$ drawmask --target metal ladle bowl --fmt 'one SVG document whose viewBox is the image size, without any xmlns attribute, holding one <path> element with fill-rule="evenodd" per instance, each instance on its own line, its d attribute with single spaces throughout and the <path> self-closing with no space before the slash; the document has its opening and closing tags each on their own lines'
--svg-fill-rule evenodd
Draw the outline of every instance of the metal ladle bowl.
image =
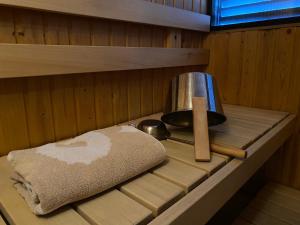
<svg viewBox="0 0 300 225">
<path fill-rule="evenodd" d="M 151 135 L 157 139 L 160 140 L 164 140 L 170 137 L 170 133 L 167 129 L 164 123 L 161 121 L 160 120 L 148 119 L 149 120 L 144 120 L 139 123 L 137 127 L 140 130 L 146 133 Z"/>
</svg>

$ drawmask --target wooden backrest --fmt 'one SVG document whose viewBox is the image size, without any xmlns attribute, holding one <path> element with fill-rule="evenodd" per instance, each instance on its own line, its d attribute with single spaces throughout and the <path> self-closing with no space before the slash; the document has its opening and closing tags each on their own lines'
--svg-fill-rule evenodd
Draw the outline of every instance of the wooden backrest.
<svg viewBox="0 0 300 225">
<path fill-rule="evenodd" d="M 7 154 L 10 150 L 26 148 L 70 137 L 90 130 L 108 126 L 145 115 L 161 111 L 166 107 L 169 91 L 170 79 L 174 76 L 183 72 L 204 70 L 204 66 L 186 66 L 180 67 L 108 72 L 101 72 L 102 70 L 85 71 L 90 73 L 62 75 L 58 74 L 51 76 L 0 79 L 0 155 Z M 5 47 L 9 44 L 15 44 L 46 45 L 97 46 L 152 47 L 158 48 L 163 52 L 165 48 L 189 48 L 189 49 L 202 47 L 204 33 L 173 28 L 139 24 L 88 17 L 83 17 L 2 6 L 0 6 L 0 42 Z M 199 12 L 203 9 L 204 4 L 199 0 L 176 1 L 176 7 L 192 11 Z M 30 69 L 20 67 L 19 72 L 14 75 L 20 76 Z M 164 1 L 168 4 L 169 2 L 173 5 L 173 1 Z M 24 65 L 28 67 L 35 67 L 35 65 Z M 180 64 L 184 65 L 196 65 L 194 64 Z M 5 77 L 5 72 L 0 73 Z M 67 56 L 61 58 L 67 60 Z"/>
</svg>

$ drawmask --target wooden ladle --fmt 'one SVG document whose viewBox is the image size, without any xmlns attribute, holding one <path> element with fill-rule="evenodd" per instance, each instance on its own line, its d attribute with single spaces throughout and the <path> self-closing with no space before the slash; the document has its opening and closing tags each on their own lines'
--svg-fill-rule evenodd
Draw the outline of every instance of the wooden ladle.
<svg viewBox="0 0 300 225">
<path fill-rule="evenodd" d="M 214 152 L 218 153 L 237 158 L 243 159 L 247 158 L 247 152 L 244 150 L 235 147 L 223 146 L 215 144 L 209 144 L 208 124 L 207 120 L 206 99 L 203 97 L 193 97 L 192 101 L 193 107 L 194 138 L 195 154 L 195 161 L 210 161 L 210 150 Z"/>
<path fill-rule="evenodd" d="M 208 125 L 206 104 L 206 101 L 205 97 L 193 97 L 192 99 L 193 111 L 193 122 L 194 136 L 195 156 L 195 160 L 198 161 L 210 161 L 210 146 L 209 142 Z"/>
</svg>

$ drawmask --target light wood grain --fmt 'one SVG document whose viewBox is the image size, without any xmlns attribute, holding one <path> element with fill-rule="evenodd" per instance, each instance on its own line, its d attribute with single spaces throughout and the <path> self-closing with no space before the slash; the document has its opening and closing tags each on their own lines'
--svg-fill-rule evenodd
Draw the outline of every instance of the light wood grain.
<svg viewBox="0 0 300 225">
<path fill-rule="evenodd" d="M 37 79 L 28 78 L 25 83 L 24 94 L 24 102 L 26 106 L 26 111 L 27 123 L 29 135 L 30 146 L 36 146 L 40 145 L 45 142 L 51 142 L 55 140 L 55 132 L 53 124 L 53 116 L 51 110 L 51 101 L 49 81 L 48 77 L 41 77 Z"/>
<path fill-rule="evenodd" d="M 247 107 L 236 106 L 228 105 L 224 105 L 225 116 L 229 119 L 224 123 L 210 128 L 210 137 L 211 143 L 227 147 L 232 147 L 239 148 L 243 149 L 247 147 L 288 115 L 288 113 L 284 112 L 270 112 L 270 110 L 254 109 Z M 193 132 L 189 129 L 185 129 L 171 128 L 171 139 L 185 142 L 190 144 L 194 144 L 194 139 Z"/>
<path fill-rule="evenodd" d="M 255 172 L 259 168 L 263 165 L 278 148 L 278 146 L 282 145 L 292 133 L 295 120 L 295 116 L 291 115 L 285 119 L 258 140 L 247 149 L 249 156 L 246 161 L 242 161 L 234 159 L 226 165 L 213 176 L 204 181 L 201 185 L 196 188 L 187 195 L 180 201 L 172 207 L 165 211 L 165 213 L 155 219 L 150 223 L 151 225 L 162 224 L 181 224 L 185 223 L 190 224 L 205 224 L 217 211 Z"/>
<path fill-rule="evenodd" d="M 138 202 L 142 204 L 151 210 L 152 210 L 154 216 L 156 216 L 173 204 L 183 196 L 183 188 L 180 187 L 157 176 L 150 174 L 146 174 L 141 177 L 134 180 L 122 186 L 120 190 L 124 193 Z"/>
<path fill-rule="evenodd" d="M 194 140 L 195 156 L 195 160 L 198 161 L 210 161 L 210 148 L 208 130 L 208 124 L 207 115 L 206 104 L 207 106 L 206 99 L 203 97 L 193 97 L 192 101 L 193 109 L 193 128 Z"/>
<path fill-rule="evenodd" d="M 133 0 L 113 0 L 109 1 L 101 0 L 92 0 L 88 2 L 81 0 L 74 0 L 72 5 L 66 0 L 54 0 L 50 2 L 44 2 L 33 0 L 0 0 L 1 5 L 22 7 L 48 11 L 72 14 L 84 16 L 98 17 L 107 19 L 120 20 L 139 23 L 171 27 L 188 29 L 208 32 L 210 29 L 210 16 L 183 10 L 150 3 L 145 1 Z"/>
<path fill-rule="evenodd" d="M 141 76 L 142 78 L 140 83 L 141 89 L 141 113 L 144 115 L 149 115 L 153 113 L 153 101 L 154 103 L 153 94 L 153 70 L 142 70 L 141 72 Z M 154 36 L 155 36 L 153 33 L 153 29 L 152 29 L 148 27 L 141 27 L 140 32 L 140 46 L 144 46 L 151 47 L 151 41 Z"/>
<path fill-rule="evenodd" d="M 81 73 L 105 71 L 110 71 L 136 69 L 141 69 L 190 65 L 208 64 L 208 50 L 198 49 L 175 49 L 153 48 L 104 47 L 88 46 L 71 46 L 39 45 L 20 45 L 0 44 L 0 58 L 1 64 L 0 77 L 14 77 L 35 76 L 74 73 Z"/>
<path fill-rule="evenodd" d="M 226 155 L 232 157 L 243 159 L 245 159 L 247 156 L 247 152 L 245 150 L 237 148 L 232 147 L 228 147 L 222 146 L 215 144 L 211 144 L 210 147 L 213 152 L 216 152 L 220 154 Z"/>
<path fill-rule="evenodd" d="M 300 65 L 298 62 L 300 51 L 299 36 L 300 38 L 300 29 L 298 25 L 295 25 L 285 28 L 276 27 L 262 28 L 255 27 L 250 30 L 234 30 L 222 32 L 213 32 L 209 34 L 205 41 L 205 46 L 211 51 L 210 63 L 206 70 L 215 76 L 219 84 L 221 97 L 223 103 L 236 104 L 273 110 L 285 111 L 298 114 L 300 109 L 300 76 L 299 78 Z M 266 167 L 266 173 L 270 179 L 298 188 L 300 188 L 300 178 L 299 167 L 300 155 L 298 154 L 300 145 L 299 130 L 300 124 L 298 119 L 296 129 L 291 139 L 270 161 Z M 273 123 L 266 118 L 265 122 Z M 255 119 L 259 123 L 260 118 Z M 247 113 L 251 116 L 251 111 Z"/>
<path fill-rule="evenodd" d="M 77 225 L 89 225 L 79 214 L 69 207 L 64 207 L 47 217 L 38 217 L 32 213 L 29 207 L 23 198 L 19 195 L 17 191 L 13 186 L 10 176 L 12 172 L 12 169 L 7 161 L 6 157 L 0 157 L 0 171 L 1 169 L 0 178 L 0 184 L 1 188 L 0 195 L 0 205 L 1 211 L 10 224 L 21 225 L 27 224 L 36 225 L 52 225 L 65 224 L 66 221 L 68 221 L 72 224 Z"/>
<path fill-rule="evenodd" d="M 153 173 L 154 174 L 172 182 L 184 188 L 185 192 L 187 193 L 202 182 L 207 178 L 207 173 L 203 170 L 198 169 L 181 162 L 172 159 L 168 159 L 168 162 L 167 162 L 162 166 L 154 170 Z"/>
<path fill-rule="evenodd" d="M 184 221 L 191 221 L 203 222 L 213 215 L 218 208 L 230 197 L 266 160 L 275 151 L 278 146 L 284 142 L 291 133 L 294 120 L 294 116 L 290 116 L 277 125 L 256 142 L 248 149 L 250 157 L 246 161 L 232 160 L 215 174 L 209 178 L 189 193 L 182 199 L 178 201 L 183 195 L 184 191 L 187 193 L 205 179 L 207 172 L 197 169 L 199 163 L 194 166 L 191 162 L 196 163 L 193 158 L 193 149 L 190 145 L 168 141 L 163 141 L 171 144 L 178 159 L 170 159 L 170 161 L 158 168 L 154 169 L 153 174 L 146 174 L 122 186 L 121 191 L 134 200 L 152 210 L 153 215 L 158 216 L 158 224 L 169 223 L 169 219 L 176 223 L 180 223 L 181 218 L 187 216 Z M 98 204 L 104 207 L 120 197 L 116 196 L 103 199 L 99 195 L 80 203 L 78 209 L 82 216 L 90 222 L 97 224 L 103 219 L 106 221 L 119 221 L 118 217 L 111 218 L 111 216 L 105 218 L 100 215 L 97 210 Z M 218 157 L 225 164 L 228 160 L 223 156 L 215 154 L 213 158 Z M 204 163 L 201 167 L 213 168 L 217 165 L 209 165 L 212 163 Z M 293 210 L 292 217 L 293 221 L 298 211 Z M 87 206 L 81 211 L 79 208 L 81 204 Z M 199 208 L 206 214 L 198 214 Z M 290 217 L 290 213 L 285 212 L 286 217 Z M 143 218 L 139 217 L 138 221 L 144 222 Z M 168 210 L 160 215 L 159 215 L 163 210 Z M 0 194 L 0 201 L 2 205 L 2 198 Z M 224 193 L 224 186 L 225 184 L 226 193 Z M 197 201 L 201 198 L 201 204 Z M 196 210 L 191 214 L 190 210 Z M 125 215 L 132 215 L 130 212 Z M 285 205 L 284 209 L 289 209 Z M 157 222 L 156 218 L 153 222 Z M 148 216 L 145 221 L 148 221 Z M 167 152 L 169 152 L 168 145 Z M 169 208 L 172 204 L 174 206 Z M 163 222 L 160 221 L 161 217 Z M 99 211 L 105 211 L 104 209 Z"/>
<path fill-rule="evenodd" d="M 109 126 L 114 123 L 113 113 L 113 102 L 112 100 L 113 92 L 112 88 L 113 84 L 111 74 L 107 73 L 97 73 L 95 76 L 95 108 L 97 127 L 101 128 Z M 107 21 L 102 21 L 92 20 L 92 30 L 91 34 L 92 40 L 92 45 L 99 46 L 110 46 L 111 31 L 110 33 L 111 24 Z"/>
<path fill-rule="evenodd" d="M 102 225 L 106 224 L 113 225 L 130 225 L 134 224 L 138 225 L 145 224 L 151 220 L 152 216 L 152 212 L 148 209 L 144 207 L 128 197 L 117 190 L 113 190 L 105 193 L 100 196 L 96 196 L 76 204 L 76 209 L 80 215 L 84 217 L 88 221 L 92 224 L 97 224 Z"/>
<path fill-rule="evenodd" d="M 0 83 L 1 89 L 0 99 L 1 103 L 0 132 L 0 154 L 5 156 L 10 150 L 28 148 L 32 146 L 29 139 L 33 137 L 40 144 L 44 144 L 54 139 L 59 140 L 74 136 L 90 127 L 101 128 L 114 125 L 115 121 L 114 117 L 124 120 L 125 116 L 131 119 L 143 116 L 140 108 L 147 109 L 150 104 L 153 111 L 166 106 L 169 98 L 170 79 L 175 75 L 183 72 L 182 68 L 175 68 L 157 69 L 148 71 L 152 78 L 144 82 L 145 77 L 140 76 L 140 71 L 117 71 L 118 76 L 114 76 L 112 72 L 97 72 L 92 74 L 81 74 L 79 79 L 77 75 L 71 75 L 60 74 L 48 77 L 48 84 L 40 85 L 40 78 L 34 78 L 27 82 L 25 78 L 9 79 L 1 79 Z M 169 28 L 95 18 L 77 16 L 12 7 L 0 6 L 0 43 L 63 45 L 123 46 L 132 47 L 166 47 L 166 33 Z M 29 85 L 35 88 L 37 98 L 30 97 L 30 101 L 27 101 L 27 87 Z M 181 29 L 175 29 L 179 32 L 176 37 L 177 45 L 171 47 L 181 48 Z M 142 88 L 146 90 L 143 94 L 148 101 L 141 102 L 141 92 Z M 200 40 L 195 39 L 195 48 L 203 47 Z M 119 79 L 127 81 L 128 88 L 123 87 Z M 203 33 L 194 31 L 195 36 L 202 36 Z M 193 67 L 185 67 L 185 70 L 197 70 Z M 177 7 L 184 8 L 184 4 L 177 4 Z M 159 3 L 169 4 L 169 2 L 155 1 Z M 118 91 L 118 86 L 122 87 L 122 92 Z M 82 100 L 88 95 L 86 103 Z M 85 120 L 89 126 L 83 126 Z M 127 97 L 124 90 L 128 90 Z M 150 83 L 153 88 L 147 87 Z M 150 33 L 152 37 L 145 36 Z M 87 107 L 88 103 L 92 105 Z M 28 108 L 29 112 L 25 113 Z"/>
<path fill-rule="evenodd" d="M 162 142 L 165 147 L 167 151 L 167 155 L 171 158 L 175 159 L 193 166 L 204 170 L 210 175 L 217 171 L 219 169 L 226 164 L 226 159 L 223 158 L 214 153 L 211 154 L 211 161 L 209 162 L 196 162 L 194 156 L 194 147 L 191 145 L 180 143 L 173 141 L 170 140 L 166 141 L 162 141 Z"/>
</svg>

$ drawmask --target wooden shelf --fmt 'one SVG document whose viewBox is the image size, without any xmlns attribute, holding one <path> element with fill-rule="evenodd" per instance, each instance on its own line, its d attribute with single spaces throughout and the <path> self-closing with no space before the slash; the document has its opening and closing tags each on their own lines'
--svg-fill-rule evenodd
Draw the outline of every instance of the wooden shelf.
<svg viewBox="0 0 300 225">
<path fill-rule="evenodd" d="M 132 22 L 155 25 L 179 28 L 209 32 L 210 28 L 210 16 L 170 7 L 140 0 L 88 0 L 90 1 L 82 0 L 73 0 L 71 5 L 69 0 L 54 0 L 48 1 L 26 0 L 0 0 L 0 5 L 19 7 L 55 12 L 70 14 L 87 16 Z"/>
<path fill-rule="evenodd" d="M 209 51 L 204 49 L 166 48 L 122 47 L 109 47 L 87 46 L 51 45 L 12 44 L 11 44 L 0 44 L 0 78 L 37 76 L 96 72 L 109 71 L 128 70 L 156 68 L 197 65 L 203 65 L 208 63 L 209 57 Z"/>
</svg>

